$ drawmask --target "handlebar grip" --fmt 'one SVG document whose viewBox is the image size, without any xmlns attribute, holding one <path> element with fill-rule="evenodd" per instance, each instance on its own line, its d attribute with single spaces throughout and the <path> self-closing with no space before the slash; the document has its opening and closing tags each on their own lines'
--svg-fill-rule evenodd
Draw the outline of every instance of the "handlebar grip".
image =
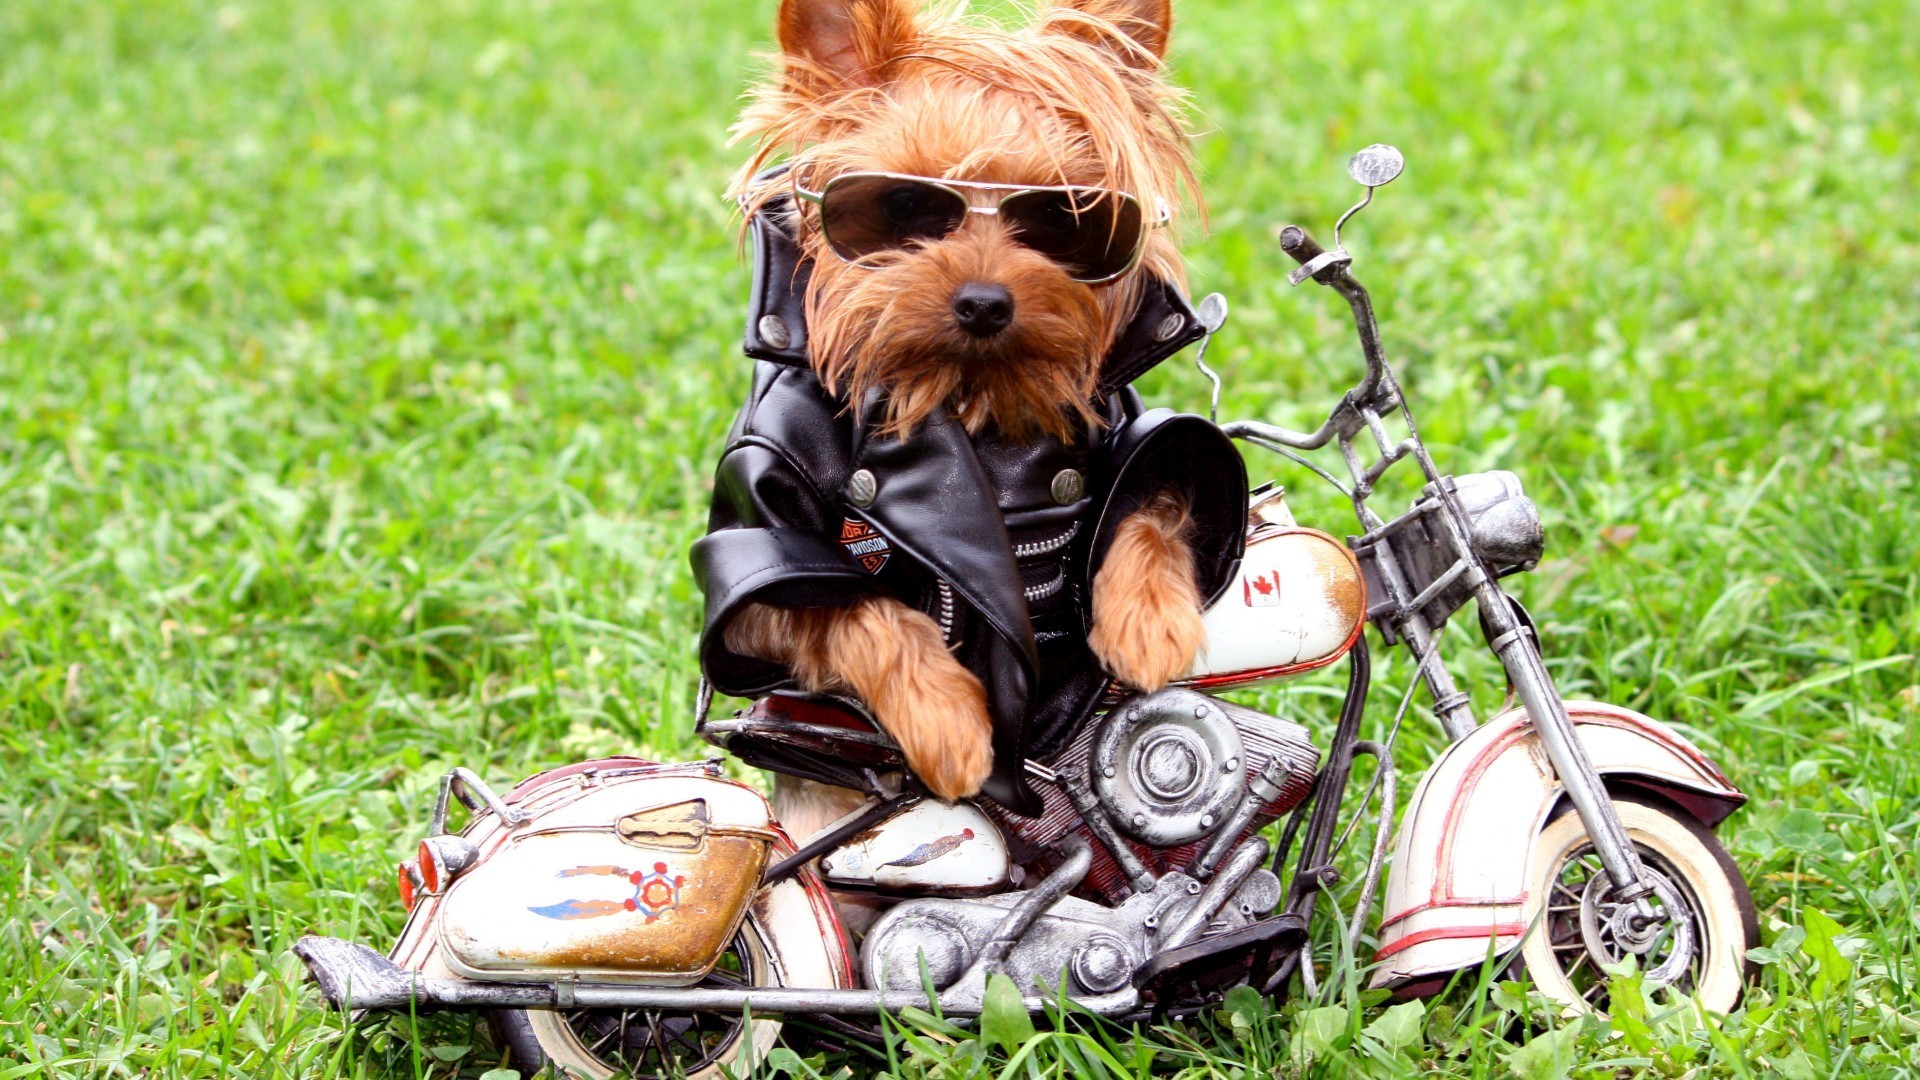
<svg viewBox="0 0 1920 1080">
<path fill-rule="evenodd" d="M 1287 225 L 1279 233 L 1279 242 L 1283 251 L 1303 266 L 1324 253 L 1324 249 L 1300 227 L 1295 225 Z"/>
</svg>

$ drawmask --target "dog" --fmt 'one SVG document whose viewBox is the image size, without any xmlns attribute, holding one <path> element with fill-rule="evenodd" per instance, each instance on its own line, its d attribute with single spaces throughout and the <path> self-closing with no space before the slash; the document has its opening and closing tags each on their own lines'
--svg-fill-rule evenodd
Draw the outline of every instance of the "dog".
<svg viewBox="0 0 1920 1080">
<path fill-rule="evenodd" d="M 782 0 L 777 17 L 778 73 L 753 91 L 735 130 L 756 149 L 734 188 L 749 213 L 780 196 L 794 198 L 799 245 L 811 267 L 804 297 L 812 370 L 820 385 L 847 405 L 876 400 L 875 438 L 906 438 L 936 413 L 997 444 L 1096 438 L 1106 422 L 1095 393 L 1102 360 L 1135 316 L 1148 281 L 1185 282 L 1170 222 L 1183 200 L 1197 202 L 1181 92 L 1165 80 L 1163 62 L 1173 18 L 1169 0 L 1059 0 L 1021 28 L 987 26 L 958 11 L 924 12 L 910 0 Z M 929 790 L 948 800 L 974 796 L 993 770 L 995 747 L 988 691 L 929 612 L 890 595 L 872 595 L 838 606 L 745 605 L 724 629 L 727 649 L 787 666 L 798 687 L 861 699 Z M 1204 638 L 1191 523 L 1183 493 L 1170 488 L 1141 501 L 1119 524 L 1091 585 L 1086 645 L 1111 677 L 1141 691 L 1157 690 L 1189 669 Z M 775 801 L 789 832 L 801 838 L 844 814 L 858 796 L 820 785 L 782 780 Z M 788 167 L 770 181 L 762 168 L 778 158 Z"/>
</svg>

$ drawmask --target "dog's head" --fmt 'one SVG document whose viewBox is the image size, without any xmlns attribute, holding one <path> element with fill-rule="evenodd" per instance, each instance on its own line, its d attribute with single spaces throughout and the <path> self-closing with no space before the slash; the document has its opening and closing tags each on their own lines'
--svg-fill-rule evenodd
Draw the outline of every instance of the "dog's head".
<svg viewBox="0 0 1920 1080">
<path fill-rule="evenodd" d="M 855 402 L 876 387 L 888 395 L 887 433 L 903 433 L 943 404 L 975 432 L 992 425 L 1011 435 L 1070 432 L 1076 418 L 1089 422 L 1099 363 L 1138 305 L 1144 273 L 1180 282 L 1179 257 L 1166 224 L 1194 185 L 1179 92 L 1163 81 L 1161 64 L 1171 24 L 1170 0 L 1059 0 L 1023 29 L 1005 30 L 948 14 L 922 14 L 913 0 L 782 0 L 778 17 L 780 73 L 757 92 L 735 130 L 759 145 L 737 186 L 749 209 L 781 193 L 796 194 L 802 245 L 814 264 L 806 303 L 813 363 L 825 386 Z M 748 178 L 777 154 L 793 165 L 778 181 L 755 190 Z"/>
</svg>

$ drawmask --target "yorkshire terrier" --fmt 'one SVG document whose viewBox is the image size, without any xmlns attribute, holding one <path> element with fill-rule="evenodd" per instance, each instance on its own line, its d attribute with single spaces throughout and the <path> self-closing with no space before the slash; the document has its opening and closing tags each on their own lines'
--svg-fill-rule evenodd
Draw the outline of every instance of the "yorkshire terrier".
<svg viewBox="0 0 1920 1080">
<path fill-rule="evenodd" d="M 735 190 L 750 211 L 783 192 L 799 194 L 799 242 L 812 267 L 805 297 L 813 371 L 826 390 L 853 403 L 878 388 L 887 402 L 882 433 L 900 435 L 941 407 L 974 435 L 1067 437 L 1099 427 L 1094 403 L 1099 365 L 1138 308 L 1145 273 L 1182 285 L 1180 257 L 1164 223 L 1194 186 L 1180 92 L 1163 79 L 1163 61 L 1172 19 L 1170 0 L 1058 0 L 1019 30 L 984 26 L 957 9 L 923 14 L 912 0 L 782 0 L 777 21 L 779 75 L 755 91 L 735 131 L 758 145 Z M 852 694 L 864 702 L 931 792 L 951 800 L 976 794 L 993 765 L 991 726 L 983 684 L 950 651 L 933 617 L 889 597 L 868 597 L 846 607 L 781 608 L 755 603 L 726 629 L 728 648 L 785 664 L 804 689 Z M 1186 504 L 1172 492 L 1146 502 L 1121 524 L 1091 587 L 1088 646 L 1111 676 L 1139 690 L 1157 690 L 1189 669 L 1204 636 Z M 798 836 L 845 810 L 844 800 L 788 789 L 781 814 Z M 936 186 L 863 190 L 876 177 L 937 180 Z M 753 178 L 776 155 L 791 163 L 780 183 Z M 1062 219 L 1059 191 L 1078 191 Z"/>
</svg>

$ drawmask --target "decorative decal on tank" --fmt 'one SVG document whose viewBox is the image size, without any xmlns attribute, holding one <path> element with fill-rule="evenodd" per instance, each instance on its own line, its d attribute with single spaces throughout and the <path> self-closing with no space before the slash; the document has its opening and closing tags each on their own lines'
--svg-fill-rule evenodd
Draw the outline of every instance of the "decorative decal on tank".
<svg viewBox="0 0 1920 1080">
<path fill-rule="evenodd" d="M 849 554 L 854 557 L 869 574 L 877 574 L 886 564 L 891 553 L 889 542 L 866 522 L 847 517 L 842 524 L 839 541 Z"/>
<path fill-rule="evenodd" d="M 1259 574 L 1248 574 L 1243 576 L 1243 600 L 1247 607 L 1265 607 L 1278 606 L 1280 602 L 1280 576 L 1277 570 L 1272 570 Z"/>
<path fill-rule="evenodd" d="M 528 907 L 533 913 L 556 920 L 579 920 L 636 911 L 645 914 L 649 924 L 679 906 L 681 890 L 686 880 L 684 876 L 670 874 L 667 862 L 656 862 L 650 871 L 629 869 L 610 865 L 581 866 L 561 871 L 555 876 L 563 878 L 586 876 L 625 877 L 634 889 L 633 896 L 622 900 L 592 899 L 572 899 L 549 905 Z"/>
<path fill-rule="evenodd" d="M 976 835 L 970 827 L 958 832 L 921 845 L 896 860 L 883 864 L 883 867 L 916 867 L 932 861 L 950 852 Z"/>
</svg>

